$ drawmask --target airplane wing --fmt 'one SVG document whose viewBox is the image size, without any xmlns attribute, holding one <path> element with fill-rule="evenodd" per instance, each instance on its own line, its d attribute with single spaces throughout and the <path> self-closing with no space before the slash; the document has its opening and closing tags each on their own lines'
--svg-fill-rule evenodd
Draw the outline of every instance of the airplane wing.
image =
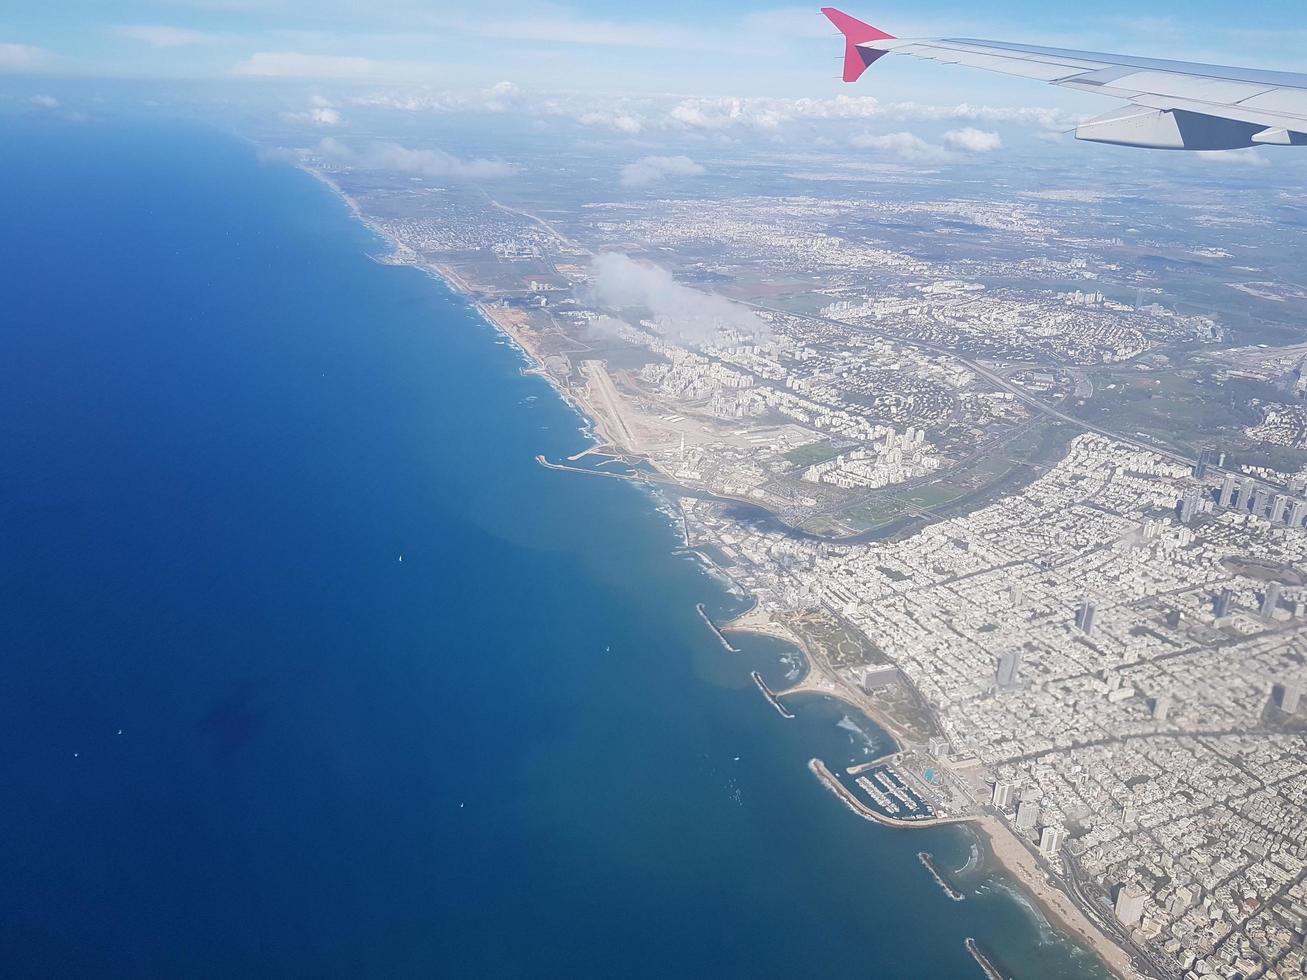
<svg viewBox="0 0 1307 980">
<path fill-rule="evenodd" d="M 1219 150 L 1266 144 L 1307 145 L 1307 74 L 1236 68 L 973 39 L 899 39 L 833 8 L 821 9 L 845 38 L 844 81 L 855 82 L 871 64 L 886 54 L 905 55 L 1039 80 L 1070 89 L 1114 97 L 1132 103 L 1080 124 L 1075 131 L 1077 139 L 1121 145 L 1166 149 Z"/>
</svg>

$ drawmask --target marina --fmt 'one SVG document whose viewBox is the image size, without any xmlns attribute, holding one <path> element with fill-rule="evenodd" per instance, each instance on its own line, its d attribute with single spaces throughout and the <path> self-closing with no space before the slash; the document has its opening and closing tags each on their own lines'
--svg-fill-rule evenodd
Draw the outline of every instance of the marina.
<svg viewBox="0 0 1307 980">
<path fill-rule="evenodd" d="M 856 777 L 856 783 L 871 800 L 875 807 L 888 816 L 904 820 L 918 820 L 931 818 L 935 815 L 929 804 L 913 789 L 885 762 L 872 767 Z"/>
<path fill-rule="evenodd" d="M 831 772 L 824 762 L 819 759 L 809 759 L 808 768 L 815 776 L 851 810 L 868 820 L 887 826 L 901 828 L 913 828 L 970 822 L 976 818 L 964 816 L 930 816 L 913 819 L 904 819 L 887 815 L 861 800 Z"/>
</svg>

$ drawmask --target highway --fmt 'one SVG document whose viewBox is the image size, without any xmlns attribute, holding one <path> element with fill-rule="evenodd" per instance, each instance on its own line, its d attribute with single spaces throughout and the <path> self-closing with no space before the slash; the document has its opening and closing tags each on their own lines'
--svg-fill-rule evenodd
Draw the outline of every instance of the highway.
<svg viewBox="0 0 1307 980">
<path fill-rule="evenodd" d="M 1099 898 L 1101 893 L 1093 882 L 1085 879 L 1073 857 L 1067 854 L 1063 863 L 1067 873 L 1063 876 L 1069 895 L 1093 922 L 1133 957 L 1136 966 L 1143 964 L 1146 970 L 1154 976 L 1171 980 L 1178 980 L 1180 973 L 1176 965 L 1151 953 L 1135 944 L 1114 914 L 1107 912 Z"/>
<path fill-rule="evenodd" d="M 1132 446 L 1161 455 L 1181 464 L 1191 466 L 1195 460 L 1166 447 L 1109 430 L 1069 414 L 1039 399 L 1001 374 L 951 349 L 868 326 L 810 314 L 803 314 L 739 300 L 744 305 L 756 310 L 869 334 L 888 341 L 954 359 L 1000 389 L 1009 392 L 1020 401 L 1040 413 L 1083 429 Z"/>
</svg>

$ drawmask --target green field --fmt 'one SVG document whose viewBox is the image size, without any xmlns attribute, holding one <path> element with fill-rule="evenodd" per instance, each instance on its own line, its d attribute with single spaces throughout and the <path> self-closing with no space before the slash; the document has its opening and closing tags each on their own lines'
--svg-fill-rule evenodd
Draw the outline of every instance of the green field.
<svg viewBox="0 0 1307 980">
<path fill-rule="evenodd" d="M 786 459 L 799 467 L 806 467 L 830 459 L 837 454 L 834 444 L 827 439 L 800 446 L 784 454 Z"/>
<path fill-rule="evenodd" d="M 965 466 L 947 471 L 935 482 L 906 491 L 895 491 L 892 487 L 867 498 L 839 514 L 840 518 L 858 531 L 870 531 L 887 526 L 921 509 L 941 517 L 976 509 L 1037 477 L 1044 467 L 1060 459 L 1073 433 L 1069 426 L 1056 423 L 1048 426 L 1032 426 L 1017 433 L 1003 446 Z"/>
</svg>

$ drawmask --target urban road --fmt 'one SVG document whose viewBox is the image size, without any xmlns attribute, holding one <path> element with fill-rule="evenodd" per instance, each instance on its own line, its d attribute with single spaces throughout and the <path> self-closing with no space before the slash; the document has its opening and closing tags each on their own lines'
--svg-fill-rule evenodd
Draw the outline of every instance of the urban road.
<svg viewBox="0 0 1307 980">
<path fill-rule="evenodd" d="M 868 326 L 810 314 L 804 314 L 740 300 L 742 305 L 757 310 L 870 334 L 885 340 L 954 359 L 1002 390 L 1006 391 L 1028 406 L 1050 417 L 1119 442 L 1162 455 L 1180 464 L 1192 466 L 1196 460 L 1167 447 L 1120 434 L 1069 414 L 1037 398 L 999 373 L 961 354 L 955 350 Z"/>
<path fill-rule="evenodd" d="M 996 387 L 1010 393 L 1025 405 L 1048 417 L 1146 451 L 1156 453 L 1182 465 L 1192 466 L 1195 460 L 1169 448 L 1123 435 L 1069 414 L 1037 398 L 999 373 L 951 349 L 870 327 L 810 314 L 804 314 L 740 300 L 741 305 L 760 311 L 870 334 L 886 340 L 956 360 Z M 1136 957 L 1136 964 L 1144 964 L 1156 976 L 1170 978 L 1178 976 L 1175 966 L 1136 944 L 1105 909 L 1101 890 L 1084 876 L 1074 859 L 1065 861 L 1067 872 L 1064 879 L 1072 896 L 1086 913 Z M 558 240 L 574 248 L 581 248 L 547 222 L 529 213 L 492 201 L 496 207 L 527 219 L 546 230 Z M 553 464 L 545 464 L 555 468 L 566 468 Z"/>
<path fill-rule="evenodd" d="M 743 300 L 737 300 L 742 306 L 776 315 L 793 317 L 847 330 L 851 329 L 876 336 L 885 340 L 955 359 L 995 386 L 1009 393 L 1028 406 L 1052 418 L 1143 450 L 1157 453 L 1183 465 L 1192 466 L 1195 460 L 1167 447 L 1120 434 L 1059 410 L 1037 398 L 999 373 L 949 348 L 902 336 L 875 328 L 811 314 L 798 313 Z M 527 211 L 506 205 L 487 196 L 490 203 L 499 210 L 521 217 L 537 225 L 563 244 L 592 256 L 593 251 L 568 238 L 550 223 Z M 551 254 L 549 263 L 557 271 Z M 1212 465 L 1214 472 L 1220 468 Z"/>
</svg>

